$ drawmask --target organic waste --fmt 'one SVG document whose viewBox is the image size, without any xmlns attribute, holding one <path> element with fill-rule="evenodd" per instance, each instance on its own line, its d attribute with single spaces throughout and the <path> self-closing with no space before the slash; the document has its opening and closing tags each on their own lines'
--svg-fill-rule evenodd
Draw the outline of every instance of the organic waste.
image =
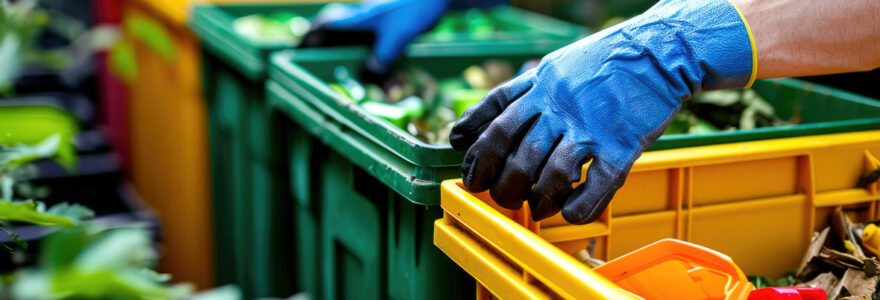
<svg viewBox="0 0 880 300">
<path fill-rule="evenodd" d="M 492 14 L 480 9 L 470 9 L 457 14 L 447 14 L 442 17 L 434 28 L 429 34 L 434 39 L 438 41 L 445 41 L 454 40 L 459 34 L 466 34 L 469 39 L 479 40 L 492 38 L 495 33 L 502 31 L 510 31 L 516 29 L 494 18 Z"/>
<path fill-rule="evenodd" d="M 422 141 L 431 144 L 442 144 L 447 143 L 453 123 L 463 114 L 465 110 L 482 99 L 491 88 L 513 77 L 514 69 L 510 63 L 498 60 L 487 60 L 483 64 L 470 66 L 463 71 L 461 76 L 437 80 L 425 70 L 417 67 L 405 67 L 395 73 L 381 86 L 373 84 L 363 84 L 353 78 L 350 71 L 341 65 L 334 70 L 335 83 L 329 86 L 356 103 L 370 114 L 386 120 L 411 134 Z"/>
<path fill-rule="evenodd" d="M 262 44 L 294 46 L 298 44 L 311 27 L 310 19 L 290 11 L 281 11 L 269 14 L 252 14 L 240 17 L 233 21 L 234 31 L 254 42 Z M 463 12 L 451 13 L 443 16 L 432 31 L 425 35 L 436 41 L 450 41 L 465 33 L 469 39 L 479 40 L 491 38 L 496 32 L 514 29 L 497 20 L 489 13 L 480 9 L 470 9 Z M 346 4 L 327 4 L 321 11 L 330 10 Z"/>
<path fill-rule="evenodd" d="M 831 216 L 831 225 L 820 231 L 814 233 L 809 246 L 798 268 L 792 272 L 774 281 L 769 280 L 766 276 L 753 276 L 749 278 L 756 288 L 772 286 L 791 286 L 820 288 L 824 290 L 828 299 L 880 299 L 880 262 L 877 257 L 880 244 L 880 231 L 875 222 L 863 223 L 852 222 L 841 207 L 836 207 Z"/>
<path fill-rule="evenodd" d="M 297 14 L 289 12 L 277 12 L 269 15 L 259 14 L 253 14 L 237 18 L 233 23 L 233 27 L 236 32 L 254 42 L 262 44 L 268 44 L 287 45 L 292 46 L 298 44 L 301 38 L 307 33 L 310 28 L 310 21 L 307 19 Z"/>
<path fill-rule="evenodd" d="M 452 126 L 465 110 L 478 102 L 494 87 L 513 77 L 515 68 L 508 62 L 490 59 L 479 65 L 469 66 L 458 76 L 438 80 L 422 68 L 410 66 L 403 67 L 381 86 L 362 83 L 353 77 L 350 70 L 340 65 L 334 72 L 334 81 L 330 87 L 355 102 L 370 114 L 388 121 L 424 142 L 431 144 L 447 144 Z M 754 90 L 720 90 L 700 93 L 691 99 L 684 101 L 682 109 L 663 134 L 709 134 L 723 131 L 746 130 L 762 127 L 791 125 L 795 123 L 783 120 L 775 115 L 773 107 Z M 519 72 L 535 67 L 538 61 L 532 60 L 523 65 Z"/>
<path fill-rule="evenodd" d="M 783 120 L 775 115 L 774 108 L 754 90 L 718 90 L 699 93 L 692 98 L 683 102 L 682 108 L 667 128 L 664 134 L 709 134 L 722 131 L 745 130 L 763 127 L 793 125 L 794 123 Z"/>
</svg>

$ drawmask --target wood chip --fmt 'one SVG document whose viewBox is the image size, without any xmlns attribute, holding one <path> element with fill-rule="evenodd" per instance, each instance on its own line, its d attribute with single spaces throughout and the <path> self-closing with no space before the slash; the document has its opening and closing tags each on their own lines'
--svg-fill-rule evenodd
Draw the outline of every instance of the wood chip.
<svg viewBox="0 0 880 300">
<path fill-rule="evenodd" d="M 820 274 L 813 279 L 807 282 L 798 284 L 795 286 L 802 287 L 821 288 L 826 292 L 826 296 L 830 296 L 829 292 L 835 289 L 839 282 L 838 278 L 831 272 L 827 272 Z"/>
<path fill-rule="evenodd" d="M 863 270 L 864 266 L 864 260 L 851 254 L 835 250 L 825 247 L 823 247 L 819 254 L 819 258 L 825 262 L 832 265 L 836 266 L 849 268 L 859 270 Z"/>
<path fill-rule="evenodd" d="M 878 277 L 868 277 L 864 272 L 852 269 L 848 269 L 841 280 L 841 283 L 850 295 L 858 299 L 871 299 L 877 285 Z"/>
<path fill-rule="evenodd" d="M 605 261 L 599 259 L 593 258 L 591 256 L 588 251 L 584 249 L 575 253 L 574 256 L 577 260 L 591 268 L 595 268 L 604 264 L 605 264 Z"/>
<path fill-rule="evenodd" d="M 796 274 L 796 278 L 800 278 L 803 274 L 805 268 L 812 258 L 818 256 L 826 241 L 831 227 L 825 227 L 822 231 L 817 234 L 812 238 L 811 243 L 806 252 L 797 270 Z"/>
</svg>

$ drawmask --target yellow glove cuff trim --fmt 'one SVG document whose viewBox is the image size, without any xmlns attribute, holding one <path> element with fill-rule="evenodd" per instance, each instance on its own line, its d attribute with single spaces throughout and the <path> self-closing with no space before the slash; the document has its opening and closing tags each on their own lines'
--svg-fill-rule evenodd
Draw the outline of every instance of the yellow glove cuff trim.
<svg viewBox="0 0 880 300">
<path fill-rule="evenodd" d="M 747 32 L 749 38 L 752 55 L 752 68 L 750 78 L 746 85 L 742 89 L 747 89 L 751 87 L 756 79 L 758 67 L 757 50 L 753 34 L 748 23 L 746 19 L 739 8 L 734 4 L 732 0 L 727 1 L 732 5 L 739 15 L 744 25 Z"/>
</svg>

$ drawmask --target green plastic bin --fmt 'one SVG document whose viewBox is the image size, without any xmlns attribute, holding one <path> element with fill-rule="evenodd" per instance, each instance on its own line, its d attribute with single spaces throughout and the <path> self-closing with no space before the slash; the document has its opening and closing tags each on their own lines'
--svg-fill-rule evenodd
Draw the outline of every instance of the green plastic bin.
<svg viewBox="0 0 880 300">
<path fill-rule="evenodd" d="M 215 226 L 217 283 L 235 283 L 242 287 L 246 297 L 287 296 L 298 288 L 293 284 L 296 267 L 292 261 L 295 247 L 291 239 L 302 220 L 294 217 L 293 203 L 282 199 L 287 174 L 274 159 L 283 156 L 282 146 L 270 138 L 279 135 L 277 126 L 273 126 L 265 100 L 264 85 L 270 52 L 291 47 L 286 45 L 256 43 L 236 33 L 233 28 L 235 18 L 257 13 L 269 14 L 286 10 L 304 16 L 314 16 L 325 4 L 309 4 L 241 4 L 219 5 L 201 4 L 193 7 L 189 26 L 202 39 L 203 86 L 208 108 Z M 440 55 L 457 55 L 469 52 L 473 49 L 488 48 L 500 53 L 528 49 L 547 51 L 569 43 L 586 33 L 583 28 L 540 15 L 507 6 L 490 9 L 487 13 L 502 29 L 490 35 L 477 37 L 464 33 L 446 34 L 426 33 L 408 48 L 407 52 Z M 468 18 L 467 12 L 451 12 L 445 18 Z M 304 133 L 299 135 L 306 144 L 312 136 Z M 289 135 L 297 135 L 296 130 L 291 129 Z"/>
<path fill-rule="evenodd" d="M 341 292 L 357 286 L 368 297 L 445 298 L 469 296 L 470 283 L 461 279 L 462 271 L 450 266 L 452 262 L 430 243 L 431 221 L 441 217 L 439 184 L 442 180 L 459 177 L 462 154 L 445 145 L 430 145 L 422 142 L 388 122 L 370 115 L 326 85 L 332 80 L 332 70 L 340 64 L 357 72 L 367 51 L 356 47 L 321 51 L 284 51 L 273 55 L 267 87 L 269 101 L 280 128 L 298 133 L 287 135 L 287 165 L 292 178 L 313 178 L 316 182 L 291 181 L 287 194 L 296 204 L 298 258 L 301 274 L 314 274 L 299 281 L 303 290 L 326 299 L 341 298 Z M 775 107 L 777 114 L 786 119 L 798 114 L 804 122 L 798 125 L 703 135 L 671 135 L 662 137 L 652 149 L 682 147 L 880 128 L 880 106 L 870 99 L 846 92 L 791 79 L 759 80 L 752 88 Z M 541 55 L 524 51 L 519 54 L 480 53 L 483 49 L 457 56 L 441 56 L 411 52 L 403 63 L 418 65 L 439 78 L 457 75 L 469 65 L 481 63 L 489 58 L 507 60 L 515 64 Z M 303 137 L 298 130 L 303 130 L 321 142 Z M 413 252 L 394 252 L 402 247 Z M 370 281 L 383 276 L 386 280 Z M 419 267 L 431 265 L 429 269 Z"/>
<path fill-rule="evenodd" d="M 371 127 L 363 111 L 332 108 L 348 100 L 333 98 L 334 92 L 327 90 L 331 103 L 320 100 L 309 90 L 316 86 L 328 87 L 315 77 L 305 87 L 292 77 L 311 76 L 305 71 L 291 73 L 291 55 L 301 58 L 309 57 L 316 60 L 309 67 L 328 72 L 318 76 L 329 76 L 333 67 L 341 65 L 357 69 L 368 50 L 362 48 L 341 48 L 329 50 L 297 50 L 274 56 L 267 87 L 270 106 L 278 112 L 272 115 L 282 134 L 276 140 L 286 140 L 286 161 L 277 163 L 289 167 L 287 195 L 295 204 L 298 288 L 320 299 L 356 298 L 367 299 L 389 298 L 404 299 L 453 299 L 474 297 L 475 281 L 433 245 L 433 221 L 443 216 L 439 205 L 439 181 L 460 176 L 456 153 L 442 150 L 448 147 L 406 143 L 408 134 L 394 127 L 380 138 L 370 134 L 371 130 L 384 130 L 385 126 Z M 410 51 L 406 63 L 417 63 L 441 78 L 458 74 L 468 65 L 481 63 L 490 58 L 507 60 L 516 66 L 528 60 L 542 57 L 553 48 L 523 47 L 514 52 L 510 48 L 499 51 L 491 48 L 473 49 L 454 56 Z M 427 164 L 419 164 L 391 150 L 408 149 Z M 444 152 L 454 155 L 447 157 L 436 156 Z"/>
</svg>

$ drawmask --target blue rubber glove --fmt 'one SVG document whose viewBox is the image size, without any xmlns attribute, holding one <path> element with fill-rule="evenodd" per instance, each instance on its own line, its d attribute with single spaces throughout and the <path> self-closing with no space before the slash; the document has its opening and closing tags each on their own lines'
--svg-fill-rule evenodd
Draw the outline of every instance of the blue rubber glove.
<svg viewBox="0 0 880 300">
<path fill-rule="evenodd" d="M 315 27 L 325 29 L 359 31 L 371 32 L 375 34 L 375 38 L 372 55 L 367 59 L 366 66 L 372 73 L 387 73 L 392 65 L 403 52 L 406 46 L 420 34 L 429 30 L 434 26 L 450 4 L 450 0 L 375 0 L 353 5 L 336 5 L 323 11 L 315 20 Z"/>
<path fill-rule="evenodd" d="M 756 74 L 756 56 L 749 29 L 737 9 L 725 0 L 661 0 L 658 4 L 639 16 L 590 36 L 547 55 L 538 66 L 491 91 L 481 102 L 469 109 L 454 126 L 450 139 L 454 148 L 467 151 L 462 167 L 464 184 L 472 192 L 489 191 L 494 200 L 503 207 L 517 210 L 527 199 L 534 220 L 546 219 L 560 211 L 567 222 L 578 224 L 593 222 L 600 217 L 617 190 L 624 182 L 633 163 L 664 131 L 685 100 L 702 89 L 743 88 L 750 86 Z M 571 184 L 580 181 L 582 164 L 589 162 L 585 183 L 573 188 Z"/>
<path fill-rule="evenodd" d="M 314 30 L 323 29 L 370 32 L 375 35 L 372 54 L 366 62 L 366 66 L 369 71 L 378 74 L 387 73 L 393 64 L 402 54 L 408 44 L 415 40 L 418 35 L 428 31 L 434 27 L 445 11 L 472 8 L 486 8 L 506 2 L 508 0 L 374 0 L 358 4 L 350 5 L 338 5 L 330 6 L 314 19 Z"/>
</svg>

